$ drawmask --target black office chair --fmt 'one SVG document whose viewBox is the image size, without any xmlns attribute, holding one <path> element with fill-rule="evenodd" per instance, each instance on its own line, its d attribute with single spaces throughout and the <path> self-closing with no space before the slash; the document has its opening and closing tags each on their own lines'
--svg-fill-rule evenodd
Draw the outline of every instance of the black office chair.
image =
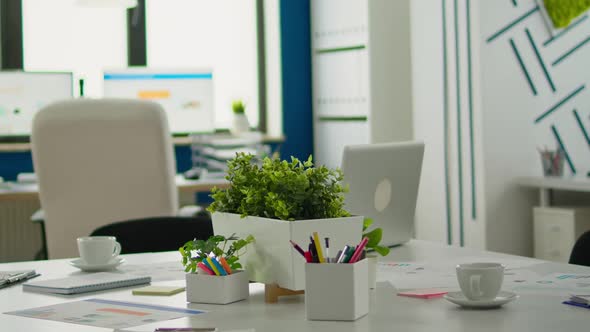
<svg viewBox="0 0 590 332">
<path fill-rule="evenodd" d="M 139 219 L 112 223 L 98 228 L 91 233 L 91 236 L 115 236 L 122 247 L 121 253 L 124 254 L 148 252 L 157 252 L 177 250 L 187 242 L 193 239 L 198 239 L 205 240 L 213 235 L 213 230 L 211 218 L 208 214 L 202 213 L 195 217 L 159 217 Z"/>
<path fill-rule="evenodd" d="M 590 266 L 590 231 L 587 231 L 579 237 L 574 246 L 572 250 L 569 262 L 571 264 L 587 266 Z"/>
</svg>

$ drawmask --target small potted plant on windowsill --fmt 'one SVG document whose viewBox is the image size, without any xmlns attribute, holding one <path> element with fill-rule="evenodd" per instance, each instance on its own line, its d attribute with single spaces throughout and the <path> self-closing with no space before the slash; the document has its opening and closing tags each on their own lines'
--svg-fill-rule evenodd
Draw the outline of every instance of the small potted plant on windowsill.
<svg viewBox="0 0 590 332">
<path fill-rule="evenodd" d="M 312 232 L 318 232 L 323 237 L 330 237 L 330 247 L 336 248 L 358 242 L 362 234 L 363 216 L 351 216 L 344 208 L 344 199 L 343 195 L 346 190 L 341 184 L 343 175 L 339 169 L 332 170 L 324 166 L 314 167 L 311 157 L 304 163 L 293 157 L 290 162 L 284 160 L 265 158 L 260 165 L 254 163 L 252 155 L 239 154 L 228 162 L 228 174 L 225 178 L 231 183 L 227 190 L 214 189 L 212 195 L 214 201 L 209 208 L 212 214 L 214 232 L 219 235 L 234 232 L 239 236 L 250 234 L 254 235 L 257 241 L 243 258 L 251 280 L 279 286 L 291 290 L 305 290 L 305 261 L 292 247 L 288 240 L 298 243 L 307 243 Z"/>
<path fill-rule="evenodd" d="M 239 136 L 250 131 L 250 125 L 248 119 L 245 112 L 245 107 L 246 109 L 245 103 L 241 100 L 236 100 L 232 102 L 233 118 L 233 122 L 231 130 L 231 133 L 236 136 Z"/>
<path fill-rule="evenodd" d="M 254 238 L 250 235 L 242 239 L 233 234 L 228 237 L 220 235 L 215 235 L 206 240 L 195 240 L 189 241 L 178 250 L 182 256 L 182 262 L 186 272 L 186 293 L 188 302 L 219 304 L 226 304 L 245 299 L 249 294 L 249 280 L 239 261 L 239 257 L 246 252 L 245 247 L 249 244 L 255 242 Z"/>
<path fill-rule="evenodd" d="M 365 255 L 367 260 L 369 273 L 369 288 L 374 289 L 376 286 L 376 273 L 378 257 L 377 254 L 384 256 L 388 255 L 390 251 L 390 248 L 379 245 L 381 241 L 382 237 L 382 228 L 375 228 L 368 232 L 369 227 L 372 225 L 373 221 L 371 218 L 365 218 L 363 222 L 363 237 L 367 237 L 369 240 L 365 248 Z M 375 252 L 366 252 L 369 250 L 373 250 Z"/>
</svg>

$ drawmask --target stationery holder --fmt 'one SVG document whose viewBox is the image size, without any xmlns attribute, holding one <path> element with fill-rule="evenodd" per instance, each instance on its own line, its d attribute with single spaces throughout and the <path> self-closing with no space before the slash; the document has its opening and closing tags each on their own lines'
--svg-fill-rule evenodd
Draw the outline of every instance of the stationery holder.
<svg viewBox="0 0 590 332">
<path fill-rule="evenodd" d="M 246 299 L 249 295 L 249 282 L 248 275 L 242 270 L 236 270 L 231 275 L 221 276 L 214 276 L 205 274 L 193 273 L 186 274 L 186 293 L 188 302 L 214 304 L 227 304 Z"/>
<path fill-rule="evenodd" d="M 305 294 L 305 301 L 307 320 L 314 320 L 353 321 L 367 314 L 369 309 L 368 268 L 367 260 L 363 259 L 353 264 L 345 264 L 327 263 L 323 264 L 313 263 L 309 263 L 305 264 L 306 287 Z"/>
</svg>

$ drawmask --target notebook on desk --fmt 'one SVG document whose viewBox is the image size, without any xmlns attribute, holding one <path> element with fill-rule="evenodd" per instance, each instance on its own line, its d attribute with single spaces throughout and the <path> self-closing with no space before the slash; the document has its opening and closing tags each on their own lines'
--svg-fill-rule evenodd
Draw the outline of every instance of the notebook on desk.
<svg viewBox="0 0 590 332">
<path fill-rule="evenodd" d="M 137 285 L 149 283 L 152 277 L 146 276 L 138 276 L 118 274 L 116 273 L 100 272 L 102 273 L 96 273 L 58 279 L 48 280 L 23 284 L 23 290 L 26 291 L 46 293 L 65 294 L 76 294 L 96 291 Z"/>
</svg>

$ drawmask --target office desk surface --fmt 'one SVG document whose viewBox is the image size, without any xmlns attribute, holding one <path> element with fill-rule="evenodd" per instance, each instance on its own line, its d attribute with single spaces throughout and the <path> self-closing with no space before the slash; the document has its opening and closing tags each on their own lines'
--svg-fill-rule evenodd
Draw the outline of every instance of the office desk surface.
<svg viewBox="0 0 590 332">
<path fill-rule="evenodd" d="M 208 310 L 210 312 L 192 317 L 134 328 L 129 330 L 149 331 L 146 327 L 168 326 L 217 327 L 222 329 L 254 328 L 258 331 L 488 331 L 562 331 L 587 330 L 590 319 L 590 310 L 560 304 L 567 297 L 522 294 L 519 299 L 499 309 L 487 310 L 473 310 L 463 309 L 442 299 L 423 300 L 396 296 L 394 288 L 388 283 L 378 283 L 377 289 L 370 292 L 370 314 L 354 322 L 307 321 L 305 315 L 304 299 L 302 295 L 281 298 L 277 304 L 265 304 L 263 284 L 250 284 L 250 299 L 227 305 L 212 305 L 185 303 L 185 292 L 169 297 L 132 296 L 130 288 L 100 292 L 78 296 L 60 296 L 22 292 L 21 285 L 0 290 L 0 313 L 96 297 L 117 300 L 130 301 Z M 393 249 L 387 260 L 406 261 L 450 261 L 459 257 L 475 257 L 488 261 L 510 261 L 517 257 L 445 246 L 428 242 L 414 240 L 404 246 Z M 0 325 L 2 331 L 109 331 L 105 329 L 1 314 Z M 43 275 L 36 280 L 62 277 L 78 271 L 67 264 L 69 260 L 51 260 L 53 261 L 0 264 L 0 270 L 34 268 Z M 177 252 L 125 255 L 128 264 L 146 264 L 180 259 Z M 539 273 L 546 274 L 554 272 L 590 273 L 590 268 L 569 265 L 534 261 L 541 264 L 529 268 Z M 156 284 L 183 285 L 185 281 L 170 281 Z"/>
<path fill-rule="evenodd" d="M 38 199 L 38 185 L 35 183 L 23 183 L 5 182 L 0 184 L 0 201 L 5 200 L 32 199 Z M 181 192 L 208 192 L 214 187 L 227 188 L 229 185 L 228 181 L 224 179 L 208 179 L 190 180 L 186 179 L 181 175 L 176 175 L 175 180 L 177 188 Z"/>
</svg>

